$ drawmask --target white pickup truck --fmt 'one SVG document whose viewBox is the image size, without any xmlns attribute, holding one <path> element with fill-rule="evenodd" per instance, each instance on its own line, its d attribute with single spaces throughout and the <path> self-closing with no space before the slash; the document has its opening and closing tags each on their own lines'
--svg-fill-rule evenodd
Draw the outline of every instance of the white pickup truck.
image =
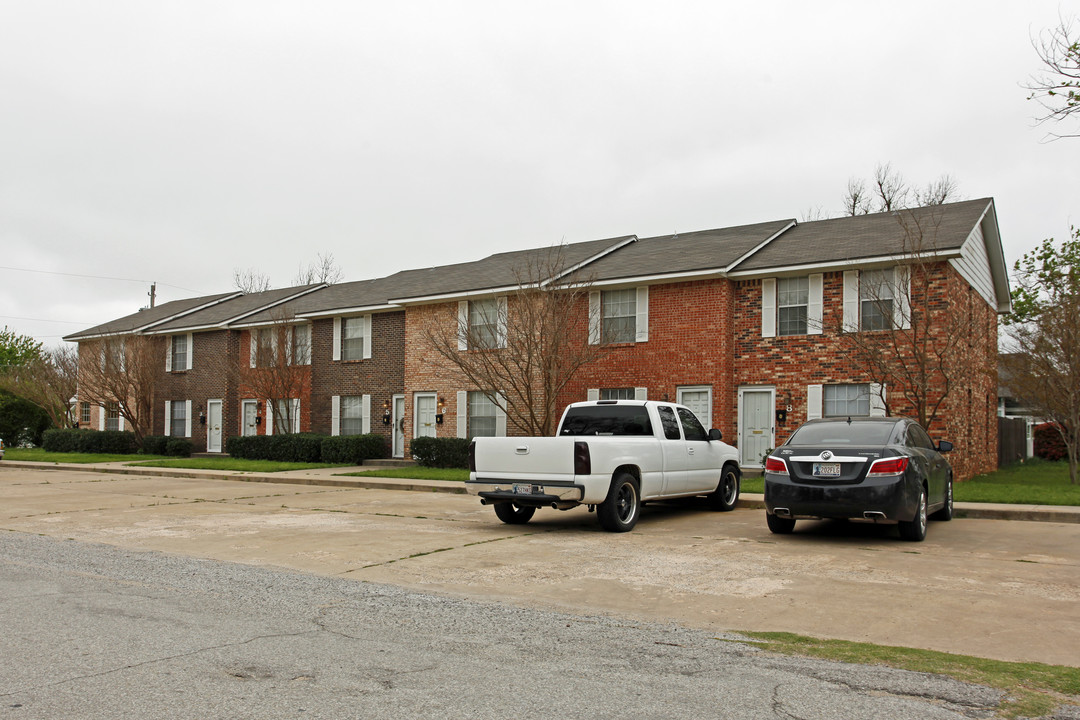
<svg viewBox="0 0 1080 720">
<path fill-rule="evenodd" d="M 480 496 L 482 504 L 493 504 L 496 515 L 507 524 L 527 523 L 540 506 L 566 510 L 583 504 L 597 511 L 599 522 L 606 531 L 629 532 L 637 522 L 642 504 L 647 501 L 705 495 L 713 509 L 733 510 L 739 497 L 740 475 L 737 450 L 722 441 L 720 430 L 706 431 L 692 411 L 678 404 L 649 401 L 603 400 L 570 404 L 564 413 L 555 437 L 477 437 L 470 446 L 470 477 L 466 484 L 469 493 Z"/>
</svg>

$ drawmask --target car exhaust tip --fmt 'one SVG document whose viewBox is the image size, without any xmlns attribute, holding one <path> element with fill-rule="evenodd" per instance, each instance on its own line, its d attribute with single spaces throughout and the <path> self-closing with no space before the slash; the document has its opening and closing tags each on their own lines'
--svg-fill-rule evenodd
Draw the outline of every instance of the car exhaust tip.
<svg viewBox="0 0 1080 720">
<path fill-rule="evenodd" d="M 867 511 L 863 513 L 864 519 L 871 520 L 877 522 L 886 520 L 886 517 L 885 513 L 878 511 Z"/>
<path fill-rule="evenodd" d="M 488 502 L 486 498 L 482 498 L 480 499 L 480 503 L 482 506 L 486 506 L 488 503 Z"/>
<path fill-rule="evenodd" d="M 779 517 L 786 518 L 791 517 L 791 511 L 787 508 L 774 508 L 773 514 Z"/>
</svg>

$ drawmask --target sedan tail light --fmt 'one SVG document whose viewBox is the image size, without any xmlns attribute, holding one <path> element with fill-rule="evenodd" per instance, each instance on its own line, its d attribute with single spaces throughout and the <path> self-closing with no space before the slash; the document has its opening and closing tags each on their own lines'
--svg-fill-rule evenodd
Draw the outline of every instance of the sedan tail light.
<svg viewBox="0 0 1080 720">
<path fill-rule="evenodd" d="M 898 475 L 903 474 L 907 469 L 909 462 L 909 458 L 905 457 L 897 457 L 895 458 L 882 459 L 874 462 L 867 474 L 867 477 Z"/>
<path fill-rule="evenodd" d="M 765 472 L 769 472 L 782 475 L 788 475 L 788 469 L 785 461 L 779 458 L 771 457 L 766 458 Z"/>
</svg>

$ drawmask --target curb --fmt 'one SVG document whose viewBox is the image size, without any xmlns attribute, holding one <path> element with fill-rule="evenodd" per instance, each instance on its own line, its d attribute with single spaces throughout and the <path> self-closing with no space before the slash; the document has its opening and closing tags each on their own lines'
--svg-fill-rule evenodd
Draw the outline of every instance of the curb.
<svg viewBox="0 0 1080 720">
<path fill-rule="evenodd" d="M 23 461 L 1 461 L 0 466 L 36 470 L 77 471 L 120 475 L 170 477 L 185 479 L 198 479 L 330 487 L 467 494 L 464 484 L 452 481 L 416 480 L 372 477 L 359 478 L 336 475 L 301 475 L 282 473 L 258 473 L 220 472 L 208 470 L 182 470 L 166 468 L 140 468 L 136 467 L 27 462 Z M 1015 505 L 980 503 L 955 503 L 954 517 L 959 518 L 1080 524 L 1080 506 Z M 736 507 L 743 509 L 765 509 L 763 494 L 742 493 Z"/>
</svg>

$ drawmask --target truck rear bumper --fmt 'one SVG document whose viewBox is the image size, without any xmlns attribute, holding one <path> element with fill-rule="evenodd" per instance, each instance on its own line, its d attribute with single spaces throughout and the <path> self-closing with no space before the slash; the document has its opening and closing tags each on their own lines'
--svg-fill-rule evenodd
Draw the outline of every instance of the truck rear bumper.
<svg viewBox="0 0 1080 720">
<path fill-rule="evenodd" d="M 466 481 L 466 488 L 469 493 L 480 497 L 485 504 L 510 502 L 521 507 L 571 507 L 580 503 L 584 495 L 584 487 L 580 485 L 531 483 L 516 481 L 495 481 L 487 479 L 481 481 Z"/>
</svg>

